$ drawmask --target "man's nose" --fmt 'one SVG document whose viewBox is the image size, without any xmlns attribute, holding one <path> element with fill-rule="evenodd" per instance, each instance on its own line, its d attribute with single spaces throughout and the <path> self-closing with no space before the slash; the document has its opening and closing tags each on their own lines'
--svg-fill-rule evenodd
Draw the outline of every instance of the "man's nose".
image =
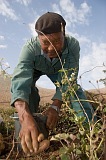
<svg viewBox="0 0 106 160">
<path fill-rule="evenodd" d="M 52 51 L 56 49 L 53 48 L 55 48 L 51 43 L 48 47 L 48 51 Z"/>
</svg>

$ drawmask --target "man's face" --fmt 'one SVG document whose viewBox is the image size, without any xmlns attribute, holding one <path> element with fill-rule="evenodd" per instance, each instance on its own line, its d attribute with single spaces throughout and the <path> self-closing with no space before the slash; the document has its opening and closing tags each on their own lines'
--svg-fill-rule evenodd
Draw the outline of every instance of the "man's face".
<svg viewBox="0 0 106 160">
<path fill-rule="evenodd" d="M 59 33 L 46 34 L 46 38 L 44 35 L 40 35 L 38 36 L 40 41 L 41 47 L 45 54 L 47 54 L 49 58 L 54 58 L 58 57 L 56 52 L 57 50 L 58 54 L 61 54 L 64 44 L 64 36 L 62 32 L 57 32 Z"/>
</svg>

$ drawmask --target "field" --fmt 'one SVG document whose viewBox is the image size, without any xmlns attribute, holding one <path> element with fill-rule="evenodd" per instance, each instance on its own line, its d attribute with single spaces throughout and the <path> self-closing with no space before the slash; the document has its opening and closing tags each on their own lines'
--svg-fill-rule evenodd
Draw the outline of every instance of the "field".
<svg viewBox="0 0 106 160">
<path fill-rule="evenodd" d="M 0 151 L 0 160 L 13 160 L 17 159 L 22 160 L 26 159 L 27 160 L 44 160 L 42 159 L 49 160 L 87 160 L 87 158 L 85 155 L 85 153 L 83 154 L 80 152 L 82 148 L 77 144 L 80 144 L 79 140 L 77 136 L 78 133 L 80 128 L 78 128 L 76 124 L 72 123 L 70 118 L 70 114 L 68 110 L 64 110 L 64 106 L 61 111 L 60 118 L 60 120 L 55 130 L 54 131 L 49 133 L 49 139 L 51 139 L 50 143 L 50 147 L 44 152 L 41 153 L 37 155 L 33 155 L 27 156 L 21 151 L 19 152 L 16 147 L 16 143 L 14 140 L 14 123 L 12 119 L 10 117 L 14 111 L 10 106 L 10 80 L 9 78 L 5 79 L 2 77 L 0 77 L 0 114 L 3 119 L 5 123 L 6 124 L 1 125 L 0 129 L 0 133 L 2 133 L 2 137 L 0 143 L 0 147 L 2 148 Z M 98 91 L 99 90 L 90 90 L 86 93 L 88 98 L 91 102 L 93 106 L 94 107 L 98 107 L 98 104 L 102 106 L 105 106 L 106 102 L 106 88 L 103 88 Z M 41 99 L 40 106 L 42 110 L 42 111 L 52 102 L 51 99 L 53 95 L 55 92 L 55 90 L 49 89 L 39 88 L 38 86 Z M 105 160 L 103 155 L 100 155 L 101 153 L 103 154 L 104 146 L 105 145 L 106 147 L 106 142 L 101 142 L 100 136 L 104 135 L 103 130 L 97 138 L 99 139 L 95 142 L 95 145 L 99 144 L 100 146 L 100 151 L 96 153 L 99 154 L 100 159 L 101 160 Z M 87 142 L 89 142 L 84 140 L 84 136 L 88 135 L 88 133 L 86 133 L 86 129 L 84 130 L 86 134 L 82 134 L 80 138 L 81 141 L 84 141 L 84 145 Z M 74 146 L 75 153 L 77 153 L 76 157 L 71 150 Z M 89 145 L 85 145 L 84 147 L 89 147 Z M 99 111 L 99 115 L 101 115 L 102 117 L 102 115 Z M 103 145 L 102 145 L 98 142 L 100 141 Z M 92 160 L 97 160 L 95 159 L 89 159 Z M 96 137 L 96 133 L 95 131 L 95 135 Z M 78 147 L 80 148 L 75 148 Z"/>
</svg>

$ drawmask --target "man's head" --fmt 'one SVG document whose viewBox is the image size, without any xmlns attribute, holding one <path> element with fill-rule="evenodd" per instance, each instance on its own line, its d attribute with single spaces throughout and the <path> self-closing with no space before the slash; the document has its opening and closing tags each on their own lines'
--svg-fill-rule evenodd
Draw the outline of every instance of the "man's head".
<svg viewBox="0 0 106 160">
<path fill-rule="evenodd" d="M 62 16 L 56 13 L 50 12 L 46 12 L 48 13 L 43 14 L 37 21 L 35 25 L 35 29 L 38 34 L 38 35 L 40 42 L 42 50 L 47 54 L 49 58 L 53 58 L 57 57 L 57 55 L 56 51 L 59 53 L 57 54 L 61 54 L 62 49 L 64 44 L 65 28 L 66 23 Z"/>
</svg>

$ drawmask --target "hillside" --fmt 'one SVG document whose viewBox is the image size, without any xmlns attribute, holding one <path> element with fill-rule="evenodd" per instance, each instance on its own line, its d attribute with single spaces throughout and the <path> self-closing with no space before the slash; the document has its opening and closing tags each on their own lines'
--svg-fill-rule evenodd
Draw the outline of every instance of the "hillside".
<svg viewBox="0 0 106 160">
<path fill-rule="evenodd" d="M 0 105 L 4 106 L 9 105 L 11 97 L 10 92 L 10 79 L 8 78 L 4 79 L 1 75 L 0 77 Z M 50 103 L 52 102 L 51 99 L 53 96 L 55 92 L 55 91 L 54 89 L 50 89 L 42 88 L 38 87 L 40 96 L 41 98 L 40 104 Z M 99 95 L 100 100 L 103 96 L 106 100 L 106 87 L 104 88 L 102 88 L 98 90 L 94 89 L 93 89 L 86 91 L 93 94 L 93 95 L 98 97 Z"/>
<path fill-rule="evenodd" d="M 10 90 L 10 79 L 8 78 L 4 79 L 1 75 L 0 78 L 0 105 L 9 105 L 11 97 Z M 51 99 L 53 96 L 55 92 L 55 90 L 54 89 L 50 89 L 42 88 L 38 87 L 40 96 L 41 98 L 40 104 L 51 103 L 52 102 Z"/>
<path fill-rule="evenodd" d="M 3 105 L 8 105 L 10 101 L 10 79 L 8 78 L 4 79 L 1 75 L 0 78 L 0 107 L 1 105 L 5 106 Z"/>
</svg>

